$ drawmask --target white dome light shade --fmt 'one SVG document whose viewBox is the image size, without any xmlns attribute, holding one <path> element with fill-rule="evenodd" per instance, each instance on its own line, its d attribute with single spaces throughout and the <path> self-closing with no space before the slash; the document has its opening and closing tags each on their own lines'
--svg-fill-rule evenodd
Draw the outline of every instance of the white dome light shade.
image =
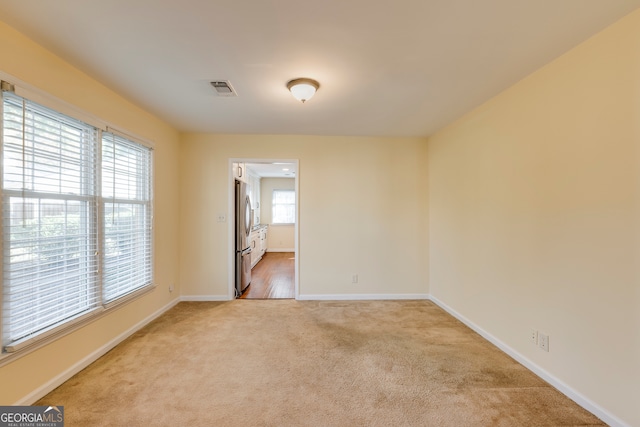
<svg viewBox="0 0 640 427">
<path fill-rule="evenodd" d="M 319 87 L 319 83 L 313 79 L 303 78 L 295 79 L 287 83 L 287 87 L 295 98 L 304 103 L 306 101 L 310 99 L 315 93 Z"/>
</svg>

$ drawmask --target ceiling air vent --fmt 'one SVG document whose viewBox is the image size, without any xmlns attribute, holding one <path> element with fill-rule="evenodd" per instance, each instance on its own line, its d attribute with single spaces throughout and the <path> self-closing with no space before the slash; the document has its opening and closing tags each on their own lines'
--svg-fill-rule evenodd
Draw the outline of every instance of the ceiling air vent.
<svg viewBox="0 0 640 427">
<path fill-rule="evenodd" d="M 212 81 L 211 84 L 215 89 L 218 96 L 229 97 L 233 97 L 237 96 L 237 94 L 231 85 L 229 81 Z"/>
</svg>

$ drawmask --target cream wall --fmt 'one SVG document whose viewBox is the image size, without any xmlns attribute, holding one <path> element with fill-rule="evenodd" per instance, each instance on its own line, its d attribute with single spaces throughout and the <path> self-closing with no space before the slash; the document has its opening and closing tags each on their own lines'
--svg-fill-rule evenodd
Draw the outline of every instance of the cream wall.
<svg viewBox="0 0 640 427">
<path fill-rule="evenodd" d="M 277 225 L 272 225 L 272 198 L 273 190 L 295 190 L 295 179 L 291 178 L 262 178 L 261 183 L 261 218 L 263 223 L 269 224 L 268 239 L 268 251 L 287 251 L 295 249 L 295 229 L 294 225 L 285 225 L 281 224 Z"/>
<path fill-rule="evenodd" d="M 301 297 L 346 297 L 354 295 L 382 295 L 405 297 L 427 294 L 427 260 L 426 140 L 421 138 L 386 138 L 188 134 L 182 137 L 181 162 L 181 216 L 190 220 L 182 222 L 180 253 L 183 295 L 194 298 L 217 297 L 227 298 L 229 291 L 229 224 L 211 220 L 217 212 L 230 212 L 230 181 L 229 158 L 264 159 L 299 159 L 299 286 Z M 351 280 L 353 274 L 359 274 L 359 283 L 354 285 Z"/>
<path fill-rule="evenodd" d="M 28 403 L 29 396 L 153 314 L 170 305 L 177 295 L 227 298 L 230 273 L 229 224 L 214 221 L 216 213 L 231 213 L 229 158 L 300 160 L 300 292 L 302 297 L 411 296 L 430 294 L 601 408 L 607 414 L 630 425 L 640 425 L 636 396 L 640 396 L 640 149 L 640 17 L 637 11 L 429 139 L 427 180 L 427 144 L 421 138 L 381 138 L 189 134 L 179 137 L 176 131 L 0 22 L 1 70 L 112 123 L 155 142 L 155 291 L 39 350 L 0 367 L 0 392 L 0 404 Z M 531 327 L 551 335 L 550 353 L 543 352 L 527 341 Z M 178 286 L 173 295 L 166 290 L 171 282 Z M 351 284 L 351 275 L 359 274 L 360 284 Z"/>
<path fill-rule="evenodd" d="M 107 344 L 155 313 L 169 305 L 180 293 L 178 278 L 178 231 L 179 213 L 178 209 L 179 179 L 178 171 L 179 137 L 174 129 L 137 107 L 4 24 L 0 22 L 0 49 L 2 56 L 0 71 L 38 88 L 118 127 L 155 142 L 154 158 L 155 166 L 154 185 L 155 189 L 154 274 L 157 287 L 154 291 L 118 309 L 75 332 L 21 358 L 0 366 L 0 405 L 31 402 L 44 387 L 55 383 L 55 378 L 71 370 L 93 353 L 104 351 Z M 177 288 L 172 295 L 168 291 L 168 287 L 173 282 Z"/>
<path fill-rule="evenodd" d="M 640 12 L 635 12 L 540 70 L 429 139 L 430 294 L 591 402 L 615 424 L 640 425 L 640 218 Z M 531 327 L 550 335 L 550 353 L 543 352 L 528 341 Z"/>
</svg>

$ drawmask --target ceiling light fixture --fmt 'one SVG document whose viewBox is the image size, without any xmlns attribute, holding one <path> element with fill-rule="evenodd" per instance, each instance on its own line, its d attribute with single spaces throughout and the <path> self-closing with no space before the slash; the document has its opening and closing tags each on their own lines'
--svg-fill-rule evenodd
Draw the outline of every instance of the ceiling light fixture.
<svg viewBox="0 0 640 427">
<path fill-rule="evenodd" d="M 287 83 L 287 87 L 290 91 L 294 97 L 303 103 L 311 98 L 319 88 L 319 83 L 315 80 L 307 78 L 299 78 L 290 81 Z"/>
</svg>

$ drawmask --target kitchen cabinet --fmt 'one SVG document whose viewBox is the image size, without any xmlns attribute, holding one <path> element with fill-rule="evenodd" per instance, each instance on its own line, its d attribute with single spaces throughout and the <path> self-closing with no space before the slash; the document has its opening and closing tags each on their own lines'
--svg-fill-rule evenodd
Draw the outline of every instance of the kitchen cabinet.
<svg viewBox="0 0 640 427">
<path fill-rule="evenodd" d="M 261 193 L 260 189 L 261 185 L 261 178 L 248 169 L 247 172 L 249 188 L 249 193 L 251 201 L 252 209 L 254 212 L 254 218 L 260 218 L 260 201 Z M 254 226 L 259 224 L 258 221 Z"/>
<path fill-rule="evenodd" d="M 233 162 L 232 166 L 233 174 L 234 178 L 246 183 L 248 183 L 248 175 L 246 170 L 246 166 L 244 162 L 238 163 Z"/>
<path fill-rule="evenodd" d="M 251 255 L 251 267 L 253 268 L 262 258 L 266 252 L 268 247 L 268 226 L 264 225 L 254 229 L 251 233 L 249 238 L 250 246 L 252 250 Z"/>
<path fill-rule="evenodd" d="M 261 179 L 259 176 L 255 176 L 254 179 L 253 186 L 252 184 L 254 195 L 254 199 L 256 202 L 255 209 L 260 210 L 261 192 Z"/>
<path fill-rule="evenodd" d="M 260 234 L 259 230 L 253 230 L 250 234 L 249 238 L 249 242 L 251 250 L 251 267 L 253 268 L 262 257 L 260 247 Z"/>
<path fill-rule="evenodd" d="M 260 244 L 261 256 L 263 256 L 266 252 L 268 248 L 268 226 L 266 225 L 261 228 L 260 235 Z"/>
<path fill-rule="evenodd" d="M 251 202 L 252 217 L 253 225 L 255 226 L 260 225 L 260 199 L 261 193 L 260 189 L 261 185 L 261 178 L 246 164 L 246 174 L 248 182 L 248 191 Z"/>
</svg>

